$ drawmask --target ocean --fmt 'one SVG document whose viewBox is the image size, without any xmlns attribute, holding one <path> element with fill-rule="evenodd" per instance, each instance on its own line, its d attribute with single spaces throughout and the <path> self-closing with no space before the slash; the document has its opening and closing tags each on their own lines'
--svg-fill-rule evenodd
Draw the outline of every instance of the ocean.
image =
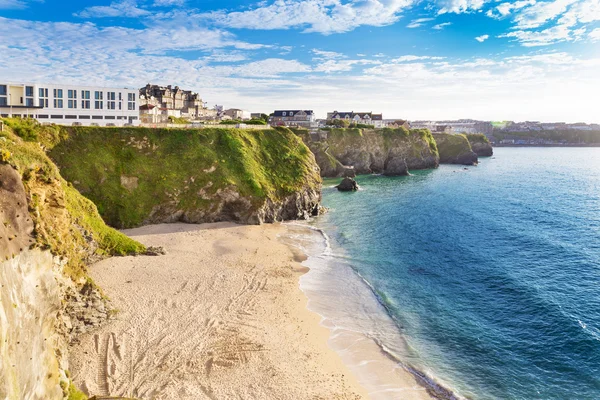
<svg viewBox="0 0 600 400">
<path fill-rule="evenodd" d="M 414 171 L 407 177 L 357 176 L 361 190 L 354 193 L 340 193 L 333 187 L 339 180 L 324 181 L 323 203 L 330 211 L 310 222 L 315 234 L 304 238 L 303 248 L 311 257 L 305 262 L 311 271 L 301 279 L 301 287 L 309 299 L 309 307 L 323 316 L 323 324 L 333 329 L 330 342 L 376 399 L 413 398 L 413 393 L 380 378 L 390 372 L 366 367 L 375 360 L 365 347 L 356 344 L 364 339 L 377 345 L 379 353 L 405 371 L 411 371 L 424 386 L 447 388 L 438 390 L 439 398 L 502 399 L 600 399 L 600 148 L 496 148 L 494 157 L 481 159 L 477 167 L 443 165 L 434 170 Z"/>
</svg>

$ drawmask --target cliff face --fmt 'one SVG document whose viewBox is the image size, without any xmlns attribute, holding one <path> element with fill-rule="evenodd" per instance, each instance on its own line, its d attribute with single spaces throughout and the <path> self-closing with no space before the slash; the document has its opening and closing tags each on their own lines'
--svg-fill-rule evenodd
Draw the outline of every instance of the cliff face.
<svg viewBox="0 0 600 400">
<path fill-rule="evenodd" d="M 381 173 L 385 175 L 408 175 L 408 170 L 434 168 L 438 166 L 439 158 L 436 143 L 428 130 L 387 129 L 332 129 L 327 132 L 327 139 L 320 141 L 312 141 L 308 134 L 300 134 L 314 153 L 321 170 L 322 177 L 335 177 L 349 175 L 347 166 L 352 168 L 356 174 Z"/>
<path fill-rule="evenodd" d="M 65 128 L 66 137 L 48 153 L 59 167 L 64 177 L 97 205 L 101 215 L 109 224 L 120 228 L 133 227 L 145 224 L 181 221 L 192 223 L 230 221 L 253 224 L 293 219 L 304 219 L 319 212 L 321 180 L 314 157 L 306 146 L 292 132 L 285 128 L 248 131 L 232 129 L 203 129 L 199 130 L 95 128 Z"/>
<path fill-rule="evenodd" d="M 473 150 L 478 156 L 483 157 L 488 157 L 493 155 L 493 148 L 489 140 L 485 135 L 481 134 L 468 134 L 466 136 Z"/>
<path fill-rule="evenodd" d="M 77 392 L 68 379 L 68 343 L 74 335 L 89 329 L 109 316 L 99 292 L 87 277 L 85 265 L 92 260 L 112 254 L 134 254 L 146 250 L 143 246 L 105 225 L 91 202 L 83 197 L 60 176 L 56 167 L 48 158 L 40 145 L 51 147 L 57 138 L 55 128 L 45 128 L 25 122 L 6 120 L 19 135 L 14 134 L 12 129 L 0 133 L 0 217 L 3 222 L 0 226 L 0 353 L 0 398 L 17 399 L 59 399 Z"/>
<path fill-rule="evenodd" d="M 449 164 L 474 165 L 478 164 L 478 158 L 476 153 L 472 149 L 470 144 L 465 135 L 461 134 L 454 134 L 434 133 L 433 136 L 434 137 L 438 147 L 440 159 L 440 163 Z"/>
</svg>

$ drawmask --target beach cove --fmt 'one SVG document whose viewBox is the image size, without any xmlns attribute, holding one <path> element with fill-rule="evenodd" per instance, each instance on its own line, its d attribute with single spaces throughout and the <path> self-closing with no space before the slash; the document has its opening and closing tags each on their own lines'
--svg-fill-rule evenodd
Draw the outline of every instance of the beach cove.
<svg viewBox="0 0 600 400">
<path fill-rule="evenodd" d="M 168 254 L 162 256 L 114 257 L 91 266 L 91 277 L 102 287 L 116 311 L 114 319 L 98 329 L 83 335 L 71 349 L 70 361 L 75 383 L 89 394 L 161 399 L 239 398 L 362 399 L 370 396 L 327 343 L 331 333 L 320 324 L 321 317 L 306 308 L 306 296 L 299 290 L 298 279 L 308 270 L 300 264 L 307 257 L 277 238 L 286 235 L 286 225 L 244 226 L 226 223 L 200 225 L 178 224 L 153 225 L 124 232 L 149 246 L 163 246 Z M 406 374 L 409 384 L 415 386 L 415 398 L 427 398 L 425 391 Z"/>
</svg>

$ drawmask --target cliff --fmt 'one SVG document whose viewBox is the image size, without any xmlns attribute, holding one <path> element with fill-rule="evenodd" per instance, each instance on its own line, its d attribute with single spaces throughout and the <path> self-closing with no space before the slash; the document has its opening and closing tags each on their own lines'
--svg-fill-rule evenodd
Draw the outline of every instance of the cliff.
<svg viewBox="0 0 600 400">
<path fill-rule="evenodd" d="M 473 151 L 469 142 L 464 134 L 456 134 L 434 133 L 433 135 L 438 147 L 440 159 L 440 163 L 449 164 L 476 165 L 478 162 L 477 154 Z"/>
<path fill-rule="evenodd" d="M 57 168 L 45 154 L 44 149 L 52 147 L 60 138 L 60 130 L 53 127 L 43 127 L 28 121 L 4 120 L 10 127 L 0 134 L 0 270 L 0 398 L 15 399 L 41 398 L 50 399 L 74 398 L 80 394 L 70 382 L 68 371 L 68 343 L 73 336 L 89 329 L 108 317 L 108 311 L 100 293 L 86 275 L 86 265 L 93 260 L 110 255 L 136 254 L 145 251 L 145 247 L 105 225 L 92 202 L 85 198 L 62 178 Z"/>
<path fill-rule="evenodd" d="M 64 136 L 48 153 L 60 168 L 61 174 L 83 194 L 95 203 L 105 221 L 114 227 L 127 228 L 147 224 L 179 221 L 193 223 L 228 221 L 253 224 L 293 219 L 304 219 L 319 212 L 321 180 L 314 157 L 306 146 L 290 130 L 283 128 L 247 131 L 236 129 L 168 129 L 68 127 L 62 129 Z"/>
<path fill-rule="evenodd" d="M 488 157 L 493 155 L 493 148 L 489 140 L 485 135 L 481 134 L 468 134 L 466 136 L 473 150 L 478 156 L 483 157 Z"/>
<path fill-rule="evenodd" d="M 312 140 L 308 132 L 297 131 L 313 152 L 324 177 L 335 177 L 358 174 L 380 173 L 386 175 L 406 175 L 410 169 L 424 169 L 437 167 L 439 162 L 438 150 L 434 139 L 428 130 L 407 130 L 403 128 L 393 129 L 386 128 L 382 129 L 332 129 L 320 132 L 321 140 Z M 354 171 L 349 172 L 349 168 Z"/>
</svg>

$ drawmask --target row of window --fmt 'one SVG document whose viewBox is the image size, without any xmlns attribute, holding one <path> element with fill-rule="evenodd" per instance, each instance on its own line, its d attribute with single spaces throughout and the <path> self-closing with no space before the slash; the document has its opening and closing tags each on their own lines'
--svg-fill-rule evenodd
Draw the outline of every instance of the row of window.
<svg viewBox="0 0 600 400">
<path fill-rule="evenodd" d="M 53 89 L 53 108 L 64 108 L 63 89 Z M 22 97 L 19 103 L 29 107 L 34 107 L 33 90 L 33 86 L 26 86 L 26 95 L 25 102 Z M 47 88 L 39 88 L 39 107 L 49 107 L 49 92 Z M 67 93 L 68 99 L 67 104 L 67 108 L 72 109 L 77 109 L 77 90 L 68 89 Z M 90 91 L 86 90 L 81 90 L 81 109 L 91 109 Z M 116 92 L 107 92 L 107 110 L 117 110 L 117 97 Z M 94 96 L 94 109 L 104 109 L 103 97 L 105 92 L 99 91 L 95 91 Z M 8 106 L 7 85 L 0 85 L 0 106 Z M 127 104 L 127 108 L 130 112 L 136 110 L 136 97 L 135 93 L 128 93 Z M 118 109 L 122 110 L 122 93 L 118 91 Z"/>
<path fill-rule="evenodd" d="M 92 119 L 96 120 L 100 119 L 113 120 L 125 120 L 129 118 L 131 120 L 137 120 L 137 117 L 117 116 L 100 116 L 78 115 L 80 116 L 72 115 L 38 115 L 37 118 L 40 119 Z"/>
</svg>

